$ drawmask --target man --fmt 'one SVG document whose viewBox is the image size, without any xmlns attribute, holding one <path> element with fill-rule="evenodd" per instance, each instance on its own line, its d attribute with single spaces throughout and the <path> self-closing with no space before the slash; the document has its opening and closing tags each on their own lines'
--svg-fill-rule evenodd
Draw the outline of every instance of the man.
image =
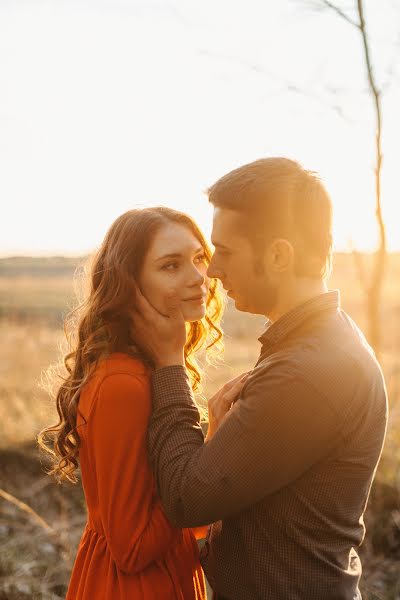
<svg viewBox="0 0 400 600">
<path fill-rule="evenodd" d="M 382 373 L 372 351 L 360 330 L 340 307 L 339 291 L 328 291 L 326 281 L 331 269 L 332 215 L 330 198 L 318 177 L 290 159 L 268 158 L 240 167 L 218 180 L 209 191 L 209 199 L 214 206 L 212 240 L 215 250 L 207 275 L 219 278 L 239 310 L 265 315 L 269 320 L 265 333 L 260 337 L 261 351 L 257 364 L 244 382 L 238 399 L 230 408 L 232 397 L 224 390 L 214 399 L 213 410 L 218 429 L 205 443 L 183 361 L 184 324 L 179 305 L 171 299 L 169 317 L 158 314 L 141 296 L 141 315 L 136 324 L 154 355 L 157 367 L 153 376 L 153 413 L 149 433 L 149 453 L 166 513 L 176 526 L 187 527 L 214 523 L 202 552 L 202 565 L 218 600 L 353 600 L 361 598 L 358 585 L 362 568 L 356 550 L 364 538 L 363 515 L 385 436 L 387 417 L 387 398 Z"/>
</svg>

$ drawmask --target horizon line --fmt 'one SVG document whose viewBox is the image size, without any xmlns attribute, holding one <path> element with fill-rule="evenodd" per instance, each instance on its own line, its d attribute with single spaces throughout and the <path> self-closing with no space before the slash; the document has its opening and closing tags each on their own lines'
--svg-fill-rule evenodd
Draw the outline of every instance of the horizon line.
<svg viewBox="0 0 400 600">
<path fill-rule="evenodd" d="M 89 256 L 96 251 L 94 250 L 91 251 L 78 253 L 58 252 L 36 253 L 0 253 L 0 260 L 25 258 L 32 259 L 59 258 L 65 258 L 78 259 Z M 339 254 L 346 254 L 350 255 L 356 253 L 366 255 L 372 255 L 376 253 L 378 249 L 369 250 L 365 249 L 348 249 L 338 248 L 332 251 L 332 255 Z M 400 254 L 400 248 L 391 250 L 387 248 L 387 254 L 389 255 Z"/>
</svg>

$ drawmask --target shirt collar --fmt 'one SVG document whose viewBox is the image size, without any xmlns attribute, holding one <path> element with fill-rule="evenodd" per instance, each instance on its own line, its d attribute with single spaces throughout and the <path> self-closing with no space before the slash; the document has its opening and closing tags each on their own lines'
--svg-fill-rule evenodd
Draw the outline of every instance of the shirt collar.
<svg viewBox="0 0 400 600">
<path fill-rule="evenodd" d="M 316 313 L 330 309 L 337 310 L 340 306 L 340 290 L 331 290 L 310 299 L 286 313 L 275 322 L 266 321 L 266 329 L 262 335 L 258 338 L 263 346 L 274 344 L 281 341 L 292 331 Z"/>
</svg>

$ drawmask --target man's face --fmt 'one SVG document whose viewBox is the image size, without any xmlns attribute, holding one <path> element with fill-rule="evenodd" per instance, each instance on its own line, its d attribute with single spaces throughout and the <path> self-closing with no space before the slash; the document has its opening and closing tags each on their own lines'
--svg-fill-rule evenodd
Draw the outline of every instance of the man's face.
<svg viewBox="0 0 400 600">
<path fill-rule="evenodd" d="M 241 215 L 235 211 L 223 208 L 215 208 L 213 218 L 212 241 L 215 251 L 207 271 L 208 277 L 220 279 L 229 296 L 233 299 L 238 310 L 258 314 L 263 314 L 267 316 L 276 304 L 277 292 L 276 286 L 270 278 L 264 256 L 256 254 L 255 245 L 251 243 L 250 237 L 241 224 Z"/>
</svg>

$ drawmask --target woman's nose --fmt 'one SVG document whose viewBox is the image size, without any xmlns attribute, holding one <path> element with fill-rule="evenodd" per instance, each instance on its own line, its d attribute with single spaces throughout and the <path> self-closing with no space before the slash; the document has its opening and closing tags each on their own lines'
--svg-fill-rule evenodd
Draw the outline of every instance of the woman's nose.
<svg viewBox="0 0 400 600">
<path fill-rule="evenodd" d="M 194 265 L 192 270 L 191 277 L 191 285 L 202 285 L 205 281 L 205 275 L 206 274 L 201 271 L 195 266 Z"/>
</svg>

